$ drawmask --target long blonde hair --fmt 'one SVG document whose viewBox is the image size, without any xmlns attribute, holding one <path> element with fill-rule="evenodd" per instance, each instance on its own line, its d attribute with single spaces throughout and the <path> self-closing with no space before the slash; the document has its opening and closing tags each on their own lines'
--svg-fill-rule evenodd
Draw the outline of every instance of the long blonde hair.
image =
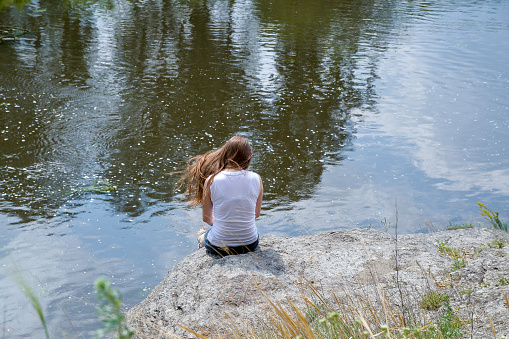
<svg viewBox="0 0 509 339">
<path fill-rule="evenodd" d="M 186 169 L 177 173 L 184 173 L 177 184 L 178 189 L 186 184 L 186 191 L 184 195 L 189 202 L 191 206 L 195 207 L 202 203 L 206 192 L 210 189 L 214 176 L 226 168 L 239 169 L 248 169 L 252 158 L 253 152 L 248 140 L 241 136 L 234 136 L 221 147 L 193 157 L 188 161 Z M 210 177 L 206 188 L 204 182 Z"/>
</svg>

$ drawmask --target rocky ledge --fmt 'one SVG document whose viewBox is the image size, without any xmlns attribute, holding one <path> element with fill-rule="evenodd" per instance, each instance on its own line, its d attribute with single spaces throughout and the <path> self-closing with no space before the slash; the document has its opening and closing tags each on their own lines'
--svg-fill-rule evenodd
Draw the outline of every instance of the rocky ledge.
<svg viewBox="0 0 509 339">
<path fill-rule="evenodd" d="M 259 250 L 249 254 L 220 258 L 207 255 L 203 249 L 194 252 L 173 268 L 147 298 L 127 312 L 128 323 L 136 329 L 138 338 L 195 337 L 182 326 L 212 337 L 219 332 L 227 332 L 232 325 L 266 324 L 276 305 L 288 306 L 290 301 L 304 313 L 306 309 L 306 300 L 335 300 L 336 304 L 346 295 L 351 301 L 360 296 L 369 297 L 372 308 L 392 307 L 392 311 L 416 319 L 439 321 L 444 309 L 426 305 L 426 296 L 448 295 L 450 305 L 468 330 L 463 332 L 466 337 L 493 338 L 493 328 L 497 338 L 509 335 L 509 233 L 480 227 L 431 233 L 394 236 L 380 231 L 359 229 L 329 232 L 311 236 L 289 237 L 261 236 Z"/>
</svg>

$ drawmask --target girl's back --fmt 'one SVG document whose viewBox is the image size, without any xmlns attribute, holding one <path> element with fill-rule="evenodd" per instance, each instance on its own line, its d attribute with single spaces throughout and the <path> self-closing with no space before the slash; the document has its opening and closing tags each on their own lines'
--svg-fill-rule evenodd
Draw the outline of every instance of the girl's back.
<svg viewBox="0 0 509 339">
<path fill-rule="evenodd" d="M 255 212 L 256 204 L 260 191 L 261 180 L 258 174 L 247 170 L 233 171 L 234 172 L 222 171 L 215 176 L 210 187 L 211 197 L 214 208 L 214 224 L 208 235 L 208 240 L 213 244 L 217 246 L 239 246 L 249 244 L 257 240 L 258 236 L 255 220 Z"/>
</svg>

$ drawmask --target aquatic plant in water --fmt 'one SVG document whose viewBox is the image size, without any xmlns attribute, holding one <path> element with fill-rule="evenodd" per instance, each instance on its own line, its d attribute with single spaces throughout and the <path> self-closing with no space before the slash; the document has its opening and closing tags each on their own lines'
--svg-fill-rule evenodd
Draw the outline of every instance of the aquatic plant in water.
<svg viewBox="0 0 509 339">
<path fill-rule="evenodd" d="M 73 194 L 77 193 L 78 194 L 90 192 L 100 193 L 101 192 L 112 192 L 117 190 L 117 186 L 110 184 L 108 181 L 102 180 L 91 185 L 82 187 L 74 188 L 73 188 L 69 191 L 65 193 L 69 194 Z"/>
<path fill-rule="evenodd" d="M 28 31 L 18 28 L 14 27 L 10 27 L 0 26 L 0 43 L 12 41 L 16 40 L 16 38 L 23 35 L 28 33 Z M 2 7 L 2 4 L 1 6 L 3 0 L 0 0 L 0 11 Z"/>
</svg>

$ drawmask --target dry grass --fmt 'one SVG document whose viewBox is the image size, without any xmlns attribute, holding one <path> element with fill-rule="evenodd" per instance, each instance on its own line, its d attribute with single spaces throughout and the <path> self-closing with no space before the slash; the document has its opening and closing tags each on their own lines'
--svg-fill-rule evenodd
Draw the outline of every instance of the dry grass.
<svg viewBox="0 0 509 339">
<path fill-rule="evenodd" d="M 188 328 L 182 327 L 199 338 L 205 339 L 212 338 L 264 339 L 281 338 L 288 339 L 307 338 L 311 339 L 378 338 L 459 338 L 461 333 L 467 334 L 466 323 L 462 333 L 458 330 L 450 331 L 456 318 L 456 329 L 458 325 L 457 318 L 452 317 L 449 322 L 443 321 L 435 324 L 430 323 L 423 315 L 405 311 L 409 318 L 405 319 L 400 307 L 389 301 L 383 290 L 376 288 L 375 294 L 369 296 L 364 290 L 362 294 L 355 294 L 344 289 L 339 296 L 332 292 L 327 296 L 320 292 L 311 284 L 305 284 L 310 296 L 301 296 L 304 307 L 300 306 L 289 300 L 284 304 L 273 301 L 264 291 L 260 291 L 271 310 L 268 315 L 269 322 L 264 324 L 254 324 L 248 325 L 239 323 L 237 319 L 229 318 L 229 330 L 213 333 L 199 333 Z"/>
<path fill-rule="evenodd" d="M 333 291 L 325 292 L 312 283 L 304 279 L 301 283 L 301 296 L 295 300 L 286 300 L 278 303 L 259 287 L 258 291 L 262 297 L 259 306 L 269 310 L 266 314 L 267 320 L 249 324 L 238 318 L 227 316 L 226 323 L 221 324 L 221 329 L 210 328 L 204 329 L 180 326 L 189 332 L 187 337 L 195 337 L 205 339 L 211 338 L 266 339 L 303 339 L 384 338 L 449 339 L 465 337 L 474 338 L 472 324 L 460 319 L 456 310 L 450 306 L 448 297 L 444 295 L 440 309 L 432 312 L 435 316 L 432 318 L 428 317 L 429 311 L 422 309 L 418 300 L 422 295 L 414 296 L 415 302 L 411 304 L 409 294 L 416 294 L 405 290 L 406 301 L 404 314 L 397 294 L 393 292 L 392 298 L 387 297 L 387 293 L 379 284 L 357 285 L 354 291 L 345 286 L 339 286 Z M 140 338 L 176 338 L 159 326 L 152 326 L 150 336 L 146 330 Z M 490 317 L 488 325 L 492 327 L 493 338 L 497 338 L 493 322 Z M 503 292 L 503 298 L 509 309 L 509 296 Z M 147 319 L 138 319 L 140 325 L 144 323 L 147 330 Z"/>
</svg>

